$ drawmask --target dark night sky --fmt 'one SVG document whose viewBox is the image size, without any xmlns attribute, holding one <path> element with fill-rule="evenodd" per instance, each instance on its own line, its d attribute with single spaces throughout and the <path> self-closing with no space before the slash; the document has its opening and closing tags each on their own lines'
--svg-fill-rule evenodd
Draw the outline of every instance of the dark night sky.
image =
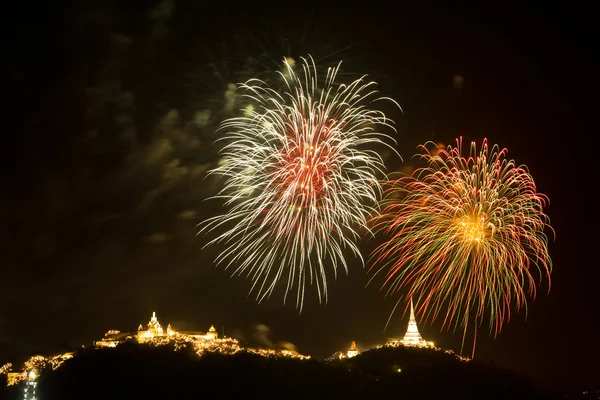
<svg viewBox="0 0 600 400">
<path fill-rule="evenodd" d="M 476 358 L 524 372 L 545 385 L 559 388 L 599 384 L 598 262 L 594 255 L 598 235 L 592 232 L 597 210 L 591 164 L 596 154 L 596 125 L 591 122 L 594 75 L 591 12 L 584 9 L 437 9 L 419 13 L 400 3 L 395 11 L 376 2 L 364 2 L 361 7 L 327 7 L 318 2 L 294 2 L 294 11 L 281 4 L 260 8 L 254 3 L 207 8 L 200 2 L 123 2 L 98 0 L 32 10 L 27 5 L 8 8 L 4 39 L 3 91 L 6 98 L 3 136 L 4 190 L 1 199 L 0 360 L 21 360 L 35 351 L 52 352 L 64 341 L 74 345 L 92 342 L 109 329 L 133 330 L 156 310 L 161 321 L 182 329 L 205 329 L 211 324 L 250 341 L 256 323 L 270 327 L 272 341 L 292 341 L 302 353 L 324 358 L 354 340 L 362 349 L 404 332 L 406 321 L 398 315 L 385 333 L 383 329 L 396 299 L 384 298 L 375 286 L 365 288 L 367 271 L 354 262 L 348 274 L 331 283 L 329 304 L 322 305 L 310 300 L 300 316 L 293 305 L 281 305 L 280 293 L 259 306 L 247 294 L 249 283 L 212 266 L 215 249 L 200 250 L 206 239 L 195 236 L 197 222 L 214 213 L 218 204 L 202 201 L 215 192 L 218 182 L 203 177 L 218 159 L 212 143 L 215 125 L 229 114 L 225 100 L 227 85 L 269 70 L 280 57 L 312 54 L 328 63 L 344 59 L 343 72 L 369 75 L 379 83 L 382 94 L 398 100 L 405 113 L 391 110 L 389 116 L 397 122 L 399 150 L 407 163 L 419 143 L 432 139 L 451 144 L 457 135 L 475 139 L 484 138 L 509 149 L 509 157 L 528 166 L 539 188 L 552 201 L 546 211 L 557 234 L 549 249 L 554 263 L 551 292 L 547 295 L 548 281 L 542 282 L 537 299 L 529 302 L 529 315 L 516 313 L 496 339 L 479 330 Z M 436 324 L 420 326 L 423 336 L 443 346 L 460 350 L 461 334 L 443 331 Z M 451 84 L 454 73 L 464 76 L 464 88 L 458 91 Z M 283 38 L 287 38 L 291 53 L 284 54 Z M 365 255 L 374 244 L 362 243 Z M 242 64 L 249 57 L 262 62 Z"/>
</svg>

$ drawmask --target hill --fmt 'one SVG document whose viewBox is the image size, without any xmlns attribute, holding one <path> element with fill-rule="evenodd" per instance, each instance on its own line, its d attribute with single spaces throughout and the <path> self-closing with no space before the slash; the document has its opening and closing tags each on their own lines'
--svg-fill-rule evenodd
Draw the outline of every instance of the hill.
<svg viewBox="0 0 600 400">
<path fill-rule="evenodd" d="M 58 369 L 43 371 L 38 379 L 38 399 L 126 399 L 131 398 L 172 399 L 197 397 L 283 399 L 376 399 L 387 398 L 416 399 L 458 398 L 463 399 L 547 399 L 528 380 L 510 371 L 489 366 L 474 361 L 464 362 L 449 354 L 435 350 L 404 348 L 384 348 L 367 351 L 353 358 L 331 362 L 262 356 L 245 352 L 229 355 L 207 353 L 199 357 L 190 349 L 185 348 L 175 351 L 167 346 L 157 347 L 132 343 L 127 343 L 112 349 L 91 349 L 80 351 Z M 11 393 L 4 390 L 2 398 L 17 398 L 14 389 Z"/>
</svg>

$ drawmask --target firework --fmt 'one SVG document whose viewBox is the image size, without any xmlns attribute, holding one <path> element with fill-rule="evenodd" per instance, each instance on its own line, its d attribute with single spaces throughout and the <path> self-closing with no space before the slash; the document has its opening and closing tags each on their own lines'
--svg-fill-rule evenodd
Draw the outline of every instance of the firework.
<svg viewBox="0 0 600 400">
<path fill-rule="evenodd" d="M 327 301 L 327 272 L 332 271 L 335 277 L 341 266 L 348 273 L 346 255 L 352 254 L 362 260 L 357 244 L 359 237 L 358 229 L 364 228 L 381 195 L 378 177 L 384 170 L 383 160 L 373 146 L 384 145 L 391 148 L 393 141 L 389 135 L 380 132 L 379 128 L 393 129 L 393 122 L 381 111 L 370 107 L 374 101 L 385 99 L 377 96 L 374 82 L 364 82 L 364 77 L 347 85 L 335 84 L 338 67 L 328 69 L 324 79 L 320 79 L 312 57 L 301 61 L 302 71 L 284 61 L 285 71 L 279 74 L 287 89 L 282 95 L 261 81 L 251 79 L 239 88 L 253 106 L 244 110 L 245 116 L 228 119 L 221 126 L 225 143 L 221 152 L 222 160 L 219 166 L 209 172 L 224 179 L 224 188 L 215 197 L 223 201 L 228 211 L 202 222 L 200 232 L 208 232 L 221 227 L 225 230 L 205 245 L 222 242 L 225 248 L 216 259 L 216 263 L 233 269 L 233 275 L 244 275 L 252 281 L 250 292 L 256 291 L 259 302 L 271 295 L 278 280 L 286 281 L 284 302 L 290 291 L 297 289 L 296 304 L 301 311 L 306 285 L 316 285 L 319 301 Z"/>
<path fill-rule="evenodd" d="M 463 338 L 469 324 L 481 325 L 485 316 L 489 317 L 490 333 L 497 335 L 505 321 L 509 321 L 512 304 L 518 310 L 526 306 L 527 293 L 535 299 L 536 283 L 531 271 L 537 269 L 541 279 L 544 274 L 549 280 L 552 264 L 548 251 L 548 238 L 544 232 L 546 228 L 551 229 L 548 218 L 542 211 L 548 201 L 547 197 L 537 192 L 535 183 L 525 166 L 517 166 L 513 160 L 507 160 L 507 150 L 494 146 L 490 149 L 485 139 L 479 152 L 472 141 L 469 157 L 462 156 L 462 137 L 455 147 L 434 146 L 432 150 L 428 150 L 428 144 L 420 146 L 423 165 L 409 176 L 390 181 L 382 202 L 383 212 L 371 220 L 374 231 L 385 233 L 386 239 L 372 254 L 370 271 L 376 271 L 371 280 L 381 271 L 386 275 L 383 285 L 389 295 L 407 288 L 407 298 L 413 299 L 422 318 L 433 320 L 442 315 L 443 321 L 442 329 L 463 326 Z"/>
</svg>

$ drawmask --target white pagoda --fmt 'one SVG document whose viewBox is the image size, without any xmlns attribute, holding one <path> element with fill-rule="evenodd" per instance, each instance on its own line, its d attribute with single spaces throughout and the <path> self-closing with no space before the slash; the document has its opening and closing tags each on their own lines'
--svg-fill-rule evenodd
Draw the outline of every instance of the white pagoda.
<svg viewBox="0 0 600 400">
<path fill-rule="evenodd" d="M 414 308 L 413 303 L 411 298 L 410 317 L 408 325 L 407 330 L 404 336 L 401 340 L 393 339 L 389 340 L 387 343 L 388 346 L 398 346 L 400 345 L 410 347 L 428 347 L 432 348 L 435 347 L 433 342 L 424 340 L 421 336 L 419 332 L 414 312 Z"/>
<path fill-rule="evenodd" d="M 358 355 L 358 349 L 357 349 L 355 341 L 352 341 L 351 343 L 351 347 L 347 350 L 346 354 L 347 358 L 351 358 L 357 355 Z"/>
</svg>

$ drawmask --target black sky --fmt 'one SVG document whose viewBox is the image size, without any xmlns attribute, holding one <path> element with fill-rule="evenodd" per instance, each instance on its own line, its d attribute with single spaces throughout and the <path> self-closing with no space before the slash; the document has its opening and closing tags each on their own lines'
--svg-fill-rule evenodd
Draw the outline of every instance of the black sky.
<svg viewBox="0 0 600 400">
<path fill-rule="evenodd" d="M 343 73 L 368 74 L 379 83 L 381 94 L 395 98 L 405 113 L 392 110 L 389 116 L 397 122 L 399 150 L 407 163 L 419 143 L 430 139 L 452 144 L 456 136 L 488 140 L 508 149 L 510 157 L 528 166 L 539 188 L 552 201 L 546 211 L 557 234 L 549 249 L 554 263 L 551 292 L 544 280 L 525 320 L 524 312 L 517 313 L 495 340 L 480 329 L 476 358 L 524 372 L 542 384 L 557 388 L 599 384 L 598 262 L 595 254 L 597 213 L 594 166 L 597 145 L 594 103 L 596 70 L 590 9 L 454 8 L 413 11 L 408 3 L 399 3 L 395 9 L 373 1 L 359 6 L 326 6 L 318 2 L 294 3 L 294 10 L 281 3 L 267 7 L 249 3 L 205 6 L 204 2 L 168 1 L 122 3 L 99 0 L 29 8 L 24 5 L 8 8 L 3 69 L 5 105 L 3 144 L 4 190 L 0 200 L 2 257 L 0 280 L 0 359 L 20 360 L 35 351 L 53 352 L 62 341 L 77 345 L 92 342 L 109 329 L 133 330 L 156 310 L 161 321 L 181 328 L 206 329 L 211 323 L 230 334 L 250 339 L 256 323 L 271 327 L 273 341 L 292 341 L 302 353 L 324 358 L 354 340 L 364 348 L 404 332 L 406 321 L 396 317 L 385 333 L 383 329 L 394 302 L 366 284 L 365 271 L 355 262 L 349 274 L 332 283 L 327 306 L 309 302 L 300 316 L 292 304 L 283 307 L 278 296 L 258 306 L 247 294 L 249 283 L 212 266 L 215 249 L 200 250 L 206 239 L 195 236 L 197 222 L 215 212 L 217 205 L 203 201 L 216 190 L 218 183 L 203 176 L 217 161 L 214 126 L 229 114 L 226 98 L 227 85 L 268 71 L 280 57 L 312 54 L 326 64 L 344 59 Z M 460 350 L 461 335 L 441 331 L 437 325 L 420 327 L 423 335 L 445 347 Z M 456 90 L 451 79 L 456 73 L 464 77 L 464 87 Z M 365 253 L 373 246 L 363 242 Z"/>
</svg>

